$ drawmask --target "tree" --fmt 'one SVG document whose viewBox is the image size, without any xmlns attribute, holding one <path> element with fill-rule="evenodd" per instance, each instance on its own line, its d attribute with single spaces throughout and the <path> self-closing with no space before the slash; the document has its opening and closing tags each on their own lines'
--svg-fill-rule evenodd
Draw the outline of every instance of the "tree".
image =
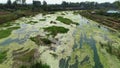
<svg viewBox="0 0 120 68">
<path fill-rule="evenodd" d="M 39 11 L 41 8 L 41 1 L 35 1 L 33 0 L 33 6 L 32 10 L 35 11 Z"/>
<path fill-rule="evenodd" d="M 63 5 L 63 7 L 67 7 L 68 5 L 69 4 L 65 1 L 63 1 L 61 5 Z"/>
<path fill-rule="evenodd" d="M 22 1 L 21 0 L 15 0 L 17 4 L 18 3 Z"/>
<path fill-rule="evenodd" d="M 8 0 L 7 3 L 8 6 L 12 5 L 11 4 L 11 0 Z"/>
<path fill-rule="evenodd" d="M 42 5 L 43 10 L 47 10 L 47 2 L 44 0 L 43 3 L 43 7 Z"/>
<path fill-rule="evenodd" d="M 22 4 L 25 5 L 26 4 L 26 0 L 22 0 Z"/>
<path fill-rule="evenodd" d="M 44 0 L 43 2 L 43 6 L 47 6 L 47 2 Z"/>
<path fill-rule="evenodd" d="M 14 1 L 13 4 L 13 8 L 16 9 L 17 9 L 17 1 Z"/>
<path fill-rule="evenodd" d="M 113 3 L 120 9 L 120 0 L 118 0 Z"/>
<path fill-rule="evenodd" d="M 33 6 L 36 7 L 40 7 L 41 5 L 41 1 L 33 1 Z"/>
</svg>

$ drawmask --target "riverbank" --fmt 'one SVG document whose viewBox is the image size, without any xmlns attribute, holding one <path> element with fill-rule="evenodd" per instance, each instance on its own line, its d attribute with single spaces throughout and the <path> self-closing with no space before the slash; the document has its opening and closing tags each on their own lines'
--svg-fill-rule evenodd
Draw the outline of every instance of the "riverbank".
<svg viewBox="0 0 120 68">
<path fill-rule="evenodd" d="M 81 13 L 79 14 L 87 18 L 97 22 L 103 25 L 105 25 L 112 28 L 117 30 L 120 31 L 119 27 L 120 29 L 120 22 L 119 18 L 115 18 L 110 16 L 100 15 L 94 11 L 89 11 L 85 10 L 84 12 L 84 10 L 77 13 Z M 93 14 L 93 12 L 94 12 L 94 13 Z"/>
<path fill-rule="evenodd" d="M 14 11 L 0 11 L 0 23 L 2 27 L 2 24 L 10 24 L 7 22 L 13 21 L 17 19 L 22 17 L 26 17 L 33 16 L 39 13 L 40 12 L 34 12 L 30 10 L 18 10 Z"/>
</svg>

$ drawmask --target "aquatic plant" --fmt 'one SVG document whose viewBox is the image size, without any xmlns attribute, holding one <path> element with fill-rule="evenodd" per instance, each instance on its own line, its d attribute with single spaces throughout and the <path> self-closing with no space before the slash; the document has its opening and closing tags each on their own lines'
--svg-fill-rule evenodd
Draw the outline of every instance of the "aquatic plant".
<svg viewBox="0 0 120 68">
<path fill-rule="evenodd" d="M 0 39 L 5 38 L 9 36 L 13 30 L 20 28 L 21 27 L 13 27 L 8 29 L 2 30 L 4 29 L 0 30 Z"/>
<path fill-rule="evenodd" d="M 50 32 L 50 35 L 55 36 L 59 33 L 66 33 L 70 30 L 68 29 L 63 27 L 57 26 L 52 26 L 44 28 L 44 30 Z"/>
<path fill-rule="evenodd" d="M 68 25 L 73 24 L 79 25 L 77 24 L 79 23 L 74 22 L 71 20 L 67 18 L 64 18 L 60 16 L 58 16 L 56 20 L 57 20 L 63 23 Z"/>
<path fill-rule="evenodd" d="M 7 51 L 0 51 L 0 64 L 4 62 L 7 58 Z"/>
</svg>

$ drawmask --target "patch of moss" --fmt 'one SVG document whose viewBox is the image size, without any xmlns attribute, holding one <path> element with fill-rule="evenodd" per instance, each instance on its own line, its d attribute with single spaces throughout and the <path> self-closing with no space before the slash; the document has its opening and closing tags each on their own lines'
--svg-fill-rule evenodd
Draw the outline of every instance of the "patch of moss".
<svg viewBox="0 0 120 68">
<path fill-rule="evenodd" d="M 73 24 L 79 25 L 77 24 L 79 23 L 74 22 L 71 20 L 67 18 L 64 18 L 60 16 L 58 16 L 56 20 L 57 20 L 63 23 L 68 25 Z"/>
<path fill-rule="evenodd" d="M 44 30 L 50 32 L 50 35 L 55 36 L 59 33 L 66 33 L 70 30 L 68 29 L 63 27 L 57 26 L 52 26 L 44 28 Z"/>
<path fill-rule="evenodd" d="M 5 38 L 9 36 L 13 30 L 20 28 L 21 27 L 13 27 L 8 29 L 2 30 L 0 30 L 0 39 Z"/>
</svg>

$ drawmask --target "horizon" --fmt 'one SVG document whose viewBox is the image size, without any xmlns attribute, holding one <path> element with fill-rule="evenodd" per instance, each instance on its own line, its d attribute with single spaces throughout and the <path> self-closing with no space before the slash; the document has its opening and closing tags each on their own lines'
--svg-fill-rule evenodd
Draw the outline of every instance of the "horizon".
<svg viewBox="0 0 120 68">
<path fill-rule="evenodd" d="M 96 2 L 101 3 L 108 2 L 112 3 L 116 1 L 117 0 L 45 0 L 48 4 L 60 4 L 64 1 L 69 2 L 86 2 L 87 1 L 92 2 Z M 28 4 L 31 4 L 33 0 L 26 0 L 27 5 Z M 0 3 L 4 3 L 3 4 L 7 3 L 7 0 L 0 0 Z M 35 1 L 39 1 L 43 2 L 44 0 L 37 0 Z M 12 2 L 16 0 L 11 0 Z"/>
</svg>

